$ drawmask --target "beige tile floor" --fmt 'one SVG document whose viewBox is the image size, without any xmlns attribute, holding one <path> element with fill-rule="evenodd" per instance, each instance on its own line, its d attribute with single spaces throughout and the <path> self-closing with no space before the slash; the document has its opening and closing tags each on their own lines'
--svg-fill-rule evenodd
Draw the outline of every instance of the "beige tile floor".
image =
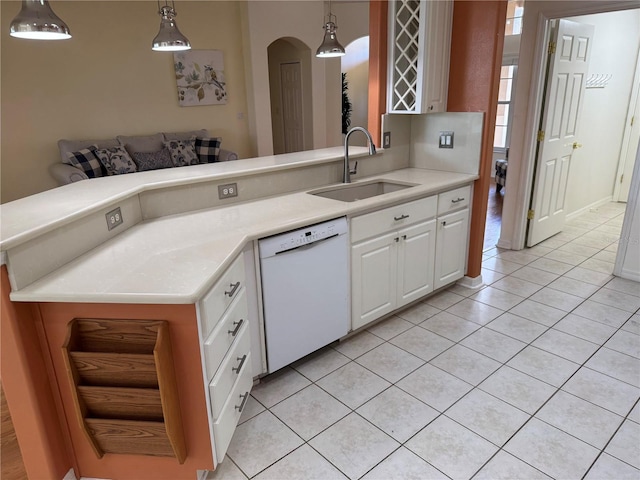
<svg viewBox="0 0 640 480">
<path fill-rule="evenodd" d="M 640 284 L 611 276 L 625 206 L 611 203 L 570 222 L 565 231 L 535 247 L 521 252 L 492 249 L 484 253 L 483 278 L 488 285 L 479 292 L 454 286 L 338 344 L 333 345 L 266 378 L 255 387 L 223 463 L 209 479 L 417 479 L 640 479 Z"/>
</svg>

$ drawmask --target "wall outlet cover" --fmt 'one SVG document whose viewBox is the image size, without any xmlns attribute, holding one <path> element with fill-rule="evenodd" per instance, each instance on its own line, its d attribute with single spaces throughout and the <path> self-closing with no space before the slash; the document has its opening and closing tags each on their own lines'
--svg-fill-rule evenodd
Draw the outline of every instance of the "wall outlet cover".
<svg viewBox="0 0 640 480">
<path fill-rule="evenodd" d="M 238 192 L 237 183 L 229 183 L 231 184 L 218 185 L 218 191 L 219 199 L 224 199 L 238 196 Z"/>
<path fill-rule="evenodd" d="M 123 219 L 120 207 L 118 207 L 105 214 L 107 225 L 109 231 L 115 228 L 123 223 Z"/>
<path fill-rule="evenodd" d="M 384 132 L 383 135 L 383 149 L 386 149 L 391 148 L 391 132 Z"/>
</svg>

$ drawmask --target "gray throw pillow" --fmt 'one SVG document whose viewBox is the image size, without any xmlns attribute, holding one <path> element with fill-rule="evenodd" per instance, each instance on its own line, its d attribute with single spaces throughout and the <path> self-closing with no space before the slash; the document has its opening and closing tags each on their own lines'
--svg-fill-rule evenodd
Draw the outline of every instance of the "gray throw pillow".
<svg viewBox="0 0 640 480">
<path fill-rule="evenodd" d="M 106 169 L 108 176 L 136 172 L 137 168 L 124 146 L 110 147 L 112 148 L 96 149 L 94 152 L 102 164 Z"/>
<path fill-rule="evenodd" d="M 169 149 L 174 166 L 178 167 L 198 164 L 199 160 L 195 150 L 194 140 L 172 140 L 164 142 L 164 146 Z"/>
<path fill-rule="evenodd" d="M 174 165 L 169 151 L 166 147 L 161 150 L 153 152 L 133 152 L 133 158 L 139 171 L 155 170 L 157 169 L 170 168 L 174 167 Z"/>
</svg>

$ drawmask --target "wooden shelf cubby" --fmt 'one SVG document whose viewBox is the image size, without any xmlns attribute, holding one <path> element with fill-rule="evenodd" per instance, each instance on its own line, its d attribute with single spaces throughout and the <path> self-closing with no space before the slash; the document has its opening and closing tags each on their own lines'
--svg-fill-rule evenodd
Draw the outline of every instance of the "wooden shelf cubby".
<svg viewBox="0 0 640 480">
<path fill-rule="evenodd" d="M 69 322 L 67 338 L 62 348 L 78 419 L 83 430 L 98 458 L 102 458 L 105 453 L 163 456 L 174 456 L 182 465 L 186 457 L 186 450 L 168 327 L 168 322 L 159 320 L 119 319 L 76 319 Z"/>
</svg>

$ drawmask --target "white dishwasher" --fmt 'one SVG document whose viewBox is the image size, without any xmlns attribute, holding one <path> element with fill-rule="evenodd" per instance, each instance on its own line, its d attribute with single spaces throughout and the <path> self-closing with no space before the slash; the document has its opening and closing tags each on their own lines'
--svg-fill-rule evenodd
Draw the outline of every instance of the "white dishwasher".
<svg viewBox="0 0 640 480">
<path fill-rule="evenodd" d="M 350 328 L 349 277 L 349 253 L 348 224 L 346 218 L 341 218 L 259 240 L 259 244 L 268 372 L 273 372 L 347 334 Z"/>
</svg>

